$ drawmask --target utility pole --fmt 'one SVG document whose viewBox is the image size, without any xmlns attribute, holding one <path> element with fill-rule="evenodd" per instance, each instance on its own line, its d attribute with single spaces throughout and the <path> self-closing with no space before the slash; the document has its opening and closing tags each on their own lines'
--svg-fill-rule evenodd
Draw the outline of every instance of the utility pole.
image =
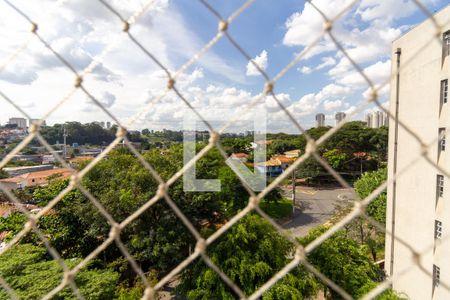
<svg viewBox="0 0 450 300">
<path fill-rule="evenodd" d="M 295 203 L 296 205 L 295 200 L 295 170 L 293 170 L 292 175 L 292 195 L 293 211 L 293 215 L 295 212 Z"/>
<path fill-rule="evenodd" d="M 363 159 L 361 155 L 360 162 L 360 173 L 362 176 L 363 172 Z"/>
<path fill-rule="evenodd" d="M 397 60 L 397 65 L 396 72 L 397 70 L 396 81 L 396 89 L 395 116 L 394 123 L 395 127 L 394 148 L 394 152 L 392 174 L 394 179 L 396 178 L 397 172 L 398 132 L 398 126 L 399 128 L 398 120 L 399 116 L 400 86 L 400 72 L 401 56 L 402 52 L 401 48 L 397 48 L 397 51 L 395 52 Z M 397 182 L 395 179 L 392 184 L 392 205 L 391 229 L 391 239 L 390 268 L 390 276 L 392 277 L 394 274 L 394 259 L 395 225 L 396 203 L 396 192 Z"/>
<path fill-rule="evenodd" d="M 66 142 L 67 134 L 65 124 L 63 126 L 63 144 L 64 142 L 63 150 L 63 154 L 64 158 L 63 156 L 64 162 L 67 156 L 67 147 Z"/>
</svg>

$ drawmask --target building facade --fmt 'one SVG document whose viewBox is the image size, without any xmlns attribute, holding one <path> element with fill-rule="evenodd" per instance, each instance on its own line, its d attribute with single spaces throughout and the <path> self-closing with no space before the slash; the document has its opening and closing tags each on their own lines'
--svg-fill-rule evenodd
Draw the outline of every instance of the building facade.
<svg viewBox="0 0 450 300">
<path fill-rule="evenodd" d="M 24 118 L 10 118 L 8 123 L 12 125 L 17 125 L 17 128 L 24 129 L 28 128 L 27 127 L 27 120 Z"/>
<path fill-rule="evenodd" d="M 375 111 L 366 114 L 365 119 L 366 123 L 369 128 L 374 128 L 387 127 L 388 125 L 388 121 L 389 119 L 388 114 L 382 111 Z"/>
<path fill-rule="evenodd" d="M 317 113 L 315 117 L 316 123 L 316 127 L 321 127 L 325 126 L 325 115 L 322 113 L 318 113 L 318 115 Z"/>
<path fill-rule="evenodd" d="M 367 127 L 371 128 L 372 124 L 372 113 L 367 113 L 365 116 L 365 120 Z"/>
<path fill-rule="evenodd" d="M 450 211 L 450 180 L 421 155 L 423 150 L 421 144 L 398 122 L 393 122 L 389 132 L 389 149 L 386 230 L 391 233 L 386 235 L 385 263 L 386 273 L 393 279 L 393 287 L 396 291 L 406 293 L 410 299 L 450 299 Z M 450 5 L 434 15 L 438 24 L 447 24 L 442 28 L 445 33 L 439 36 L 441 43 L 436 42 L 436 28 L 430 19 L 420 24 L 393 42 L 390 106 L 390 113 L 415 133 L 422 143 L 431 146 L 427 153 L 428 159 L 444 169 L 450 170 L 450 148 L 446 147 L 446 136 L 450 129 L 450 107 L 448 101 L 448 82 L 450 75 Z M 420 255 L 420 261 L 413 255 L 412 250 Z M 393 182 L 399 172 L 403 173 Z"/>
<path fill-rule="evenodd" d="M 345 119 L 346 115 L 344 112 L 339 112 L 335 114 L 336 125 L 337 125 L 342 121 Z"/>
</svg>

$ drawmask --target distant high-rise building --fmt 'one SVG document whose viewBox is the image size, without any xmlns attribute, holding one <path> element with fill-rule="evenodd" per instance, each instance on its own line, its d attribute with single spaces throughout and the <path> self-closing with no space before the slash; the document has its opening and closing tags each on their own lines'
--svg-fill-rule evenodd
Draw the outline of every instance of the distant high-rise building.
<svg viewBox="0 0 450 300">
<path fill-rule="evenodd" d="M 109 129 L 111 128 L 111 123 L 112 122 L 108 121 L 106 123 L 106 128 Z"/>
<path fill-rule="evenodd" d="M 18 128 L 22 129 L 26 129 L 27 127 L 27 120 L 24 118 L 10 118 L 9 120 L 9 124 L 14 125 L 14 124 L 17 125 Z"/>
<path fill-rule="evenodd" d="M 380 127 L 380 123 L 382 123 L 382 119 L 383 117 L 380 111 L 377 111 L 373 113 L 373 122 L 372 127 L 374 128 L 378 128 Z"/>
<path fill-rule="evenodd" d="M 365 119 L 366 123 L 369 128 L 379 128 L 384 126 L 388 126 L 388 114 L 382 111 L 375 111 L 366 114 Z"/>
<path fill-rule="evenodd" d="M 367 127 L 372 128 L 372 113 L 367 113 L 365 116 L 365 120 Z"/>
<path fill-rule="evenodd" d="M 339 112 L 337 113 L 336 113 L 335 117 L 336 121 L 336 125 L 338 124 L 345 119 L 346 115 L 344 112 Z"/>
<path fill-rule="evenodd" d="M 318 113 L 318 115 L 317 113 L 315 117 L 316 123 L 316 127 L 321 127 L 325 126 L 325 115 L 322 113 Z"/>
<path fill-rule="evenodd" d="M 105 123 L 106 122 L 102 121 L 101 120 L 100 125 L 102 128 L 105 128 Z"/>
</svg>

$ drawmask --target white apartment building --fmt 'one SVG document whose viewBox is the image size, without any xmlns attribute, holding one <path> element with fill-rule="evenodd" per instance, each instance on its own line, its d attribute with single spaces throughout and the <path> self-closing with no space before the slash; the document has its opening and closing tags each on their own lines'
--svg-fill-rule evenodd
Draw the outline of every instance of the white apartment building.
<svg viewBox="0 0 450 300">
<path fill-rule="evenodd" d="M 10 118 L 8 123 L 12 125 L 14 124 L 17 125 L 17 128 L 24 129 L 28 128 L 27 127 L 27 120 L 24 118 L 17 117 L 15 118 Z"/>
<path fill-rule="evenodd" d="M 318 113 L 318 115 L 317 113 L 315 117 L 316 123 L 316 127 L 321 127 L 325 126 L 325 115 L 322 113 Z"/>
<path fill-rule="evenodd" d="M 421 155 L 423 149 L 417 139 L 396 122 L 390 125 L 389 143 L 388 180 L 393 179 L 395 174 L 401 173 L 397 181 L 388 185 L 387 192 L 387 213 L 386 228 L 396 236 L 394 240 L 390 234 L 386 235 L 385 269 L 393 281 L 393 287 L 396 291 L 406 293 L 410 299 L 450 299 L 450 179 L 435 168 Z M 438 24 L 445 24 L 442 29 L 444 33 L 436 38 L 436 28 L 429 18 L 393 42 L 390 106 L 390 113 L 412 130 L 423 143 L 431 146 L 427 156 L 445 170 L 450 170 L 450 148 L 446 147 L 446 136 L 450 130 L 450 107 L 448 96 L 448 81 L 450 77 L 450 5 L 435 14 L 435 18 Z M 420 255 L 420 261 L 415 260 L 410 248 Z"/>
<path fill-rule="evenodd" d="M 335 116 L 336 124 L 336 125 L 338 124 L 346 118 L 346 114 L 343 112 L 337 112 Z"/>
<path fill-rule="evenodd" d="M 366 114 L 365 119 L 366 123 L 369 128 L 374 128 L 387 127 L 389 118 L 387 114 L 383 111 L 375 111 Z"/>
<path fill-rule="evenodd" d="M 367 113 L 365 116 L 365 120 L 367 127 L 371 128 L 372 124 L 372 113 Z"/>
</svg>

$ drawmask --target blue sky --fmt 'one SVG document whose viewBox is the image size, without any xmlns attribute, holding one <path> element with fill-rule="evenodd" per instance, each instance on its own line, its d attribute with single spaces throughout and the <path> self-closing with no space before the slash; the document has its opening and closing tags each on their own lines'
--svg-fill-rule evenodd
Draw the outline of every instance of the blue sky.
<svg viewBox="0 0 450 300">
<path fill-rule="evenodd" d="M 85 68 L 93 58 L 114 42 L 120 41 L 84 82 L 87 89 L 122 122 L 126 123 L 150 104 L 152 100 L 164 90 L 167 80 L 159 68 L 120 32 L 121 22 L 100 4 L 92 0 L 78 0 L 56 6 L 54 1 L 44 0 L 40 3 L 18 0 L 13 2 L 39 24 L 39 33 L 78 70 Z M 311 52 L 276 83 L 275 92 L 294 117 L 306 128 L 314 126 L 314 115 L 319 112 L 327 114 L 327 124 L 334 125 L 333 116 L 338 110 L 350 113 L 364 101 L 367 94 L 367 86 L 329 39 L 325 37 Z M 229 26 L 229 33 L 272 78 L 321 33 L 323 20 L 312 6 L 301 1 L 275 0 L 257 0 Z M 390 67 L 391 41 L 426 18 L 411 0 L 361 0 L 334 25 L 333 32 L 344 47 L 376 85 L 388 80 Z M 177 86 L 189 102 L 203 114 L 209 116 L 214 108 L 227 108 L 231 117 L 242 112 L 244 106 L 261 93 L 264 83 L 263 78 L 249 66 L 249 62 L 223 37 L 207 54 L 189 68 L 177 82 Z M 182 65 L 217 33 L 218 20 L 200 1 L 174 0 L 159 0 L 132 26 L 131 33 L 172 72 Z M 0 73 L 0 89 L 34 118 L 41 117 L 65 96 L 73 84 L 73 75 L 52 56 L 37 39 L 32 39 L 25 50 Z M 169 94 L 149 110 L 132 128 L 181 129 L 185 106 L 175 95 Z M 0 8 L 0 64 L 28 39 L 29 24 L 2 2 Z M 48 123 L 76 120 L 83 122 L 109 120 L 82 92 L 78 91 L 47 119 Z M 269 131 L 297 132 L 271 99 L 267 99 Z M 334 16 L 352 0 L 313 0 L 314 4 L 330 17 Z M 209 2 L 222 16 L 227 17 L 246 1 L 230 0 L 210 0 Z M 112 5 L 126 18 L 147 1 L 111 1 Z M 9 117 L 21 115 L 2 99 L 0 113 L 0 122 L 5 123 Z M 440 10 L 447 2 L 440 0 L 421 0 L 430 11 Z M 388 104 L 388 86 L 381 91 L 381 102 Z M 366 108 L 352 118 L 362 120 Z"/>
</svg>

